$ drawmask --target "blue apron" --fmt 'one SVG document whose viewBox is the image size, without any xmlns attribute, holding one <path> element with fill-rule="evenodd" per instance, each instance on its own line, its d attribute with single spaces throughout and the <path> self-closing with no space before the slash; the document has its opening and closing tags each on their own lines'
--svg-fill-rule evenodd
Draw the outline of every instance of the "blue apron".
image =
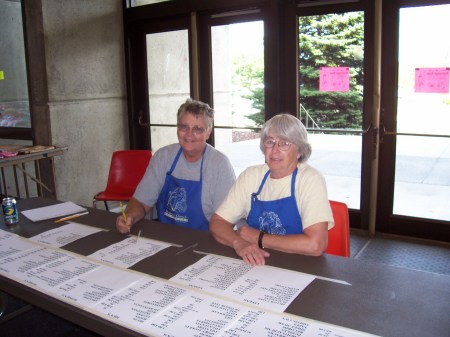
<svg viewBox="0 0 450 337">
<path fill-rule="evenodd" d="M 169 171 L 167 172 L 164 184 L 157 201 L 157 209 L 159 220 L 164 223 L 168 223 L 191 228 L 207 231 L 209 222 L 206 218 L 203 211 L 201 202 L 202 182 L 202 171 L 205 149 L 206 151 L 206 145 L 202 155 L 200 174 L 200 181 L 185 180 L 177 178 L 172 175 L 183 149 L 180 148 Z"/>
<path fill-rule="evenodd" d="M 303 234 L 303 229 L 302 222 L 295 197 L 295 182 L 298 169 L 297 167 L 292 175 L 291 182 L 291 196 L 276 200 L 268 201 L 262 201 L 258 199 L 258 197 L 270 173 L 270 169 L 265 175 L 257 192 L 252 194 L 251 206 L 249 214 L 247 218 L 247 222 L 250 226 L 259 230 L 262 230 L 269 234 L 283 235 L 290 234 Z"/>
</svg>

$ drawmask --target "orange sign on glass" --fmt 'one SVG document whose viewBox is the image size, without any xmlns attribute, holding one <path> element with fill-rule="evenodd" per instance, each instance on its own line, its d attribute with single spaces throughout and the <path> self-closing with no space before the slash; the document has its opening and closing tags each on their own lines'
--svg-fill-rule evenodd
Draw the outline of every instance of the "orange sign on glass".
<svg viewBox="0 0 450 337">
<path fill-rule="evenodd" d="M 348 92 L 349 90 L 350 75 L 349 74 L 349 67 L 320 67 L 320 74 L 319 89 L 320 91 L 341 92 Z"/>
<path fill-rule="evenodd" d="M 449 93 L 449 68 L 415 68 L 415 93 Z"/>
</svg>

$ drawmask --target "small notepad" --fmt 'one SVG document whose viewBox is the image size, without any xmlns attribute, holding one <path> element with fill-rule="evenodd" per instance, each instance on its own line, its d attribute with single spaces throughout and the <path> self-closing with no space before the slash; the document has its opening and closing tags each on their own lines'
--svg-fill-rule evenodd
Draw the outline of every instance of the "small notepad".
<svg viewBox="0 0 450 337">
<path fill-rule="evenodd" d="M 71 215 L 76 213 L 85 212 L 87 209 L 80 206 L 74 203 L 69 201 L 70 202 L 66 202 L 49 206 L 43 207 L 23 211 L 20 213 L 33 222 Z"/>
</svg>

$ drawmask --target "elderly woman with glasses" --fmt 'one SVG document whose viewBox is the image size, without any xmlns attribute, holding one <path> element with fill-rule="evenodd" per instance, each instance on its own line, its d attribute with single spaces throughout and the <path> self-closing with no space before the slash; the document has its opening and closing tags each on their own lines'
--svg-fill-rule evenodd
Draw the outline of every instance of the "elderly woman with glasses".
<svg viewBox="0 0 450 337">
<path fill-rule="evenodd" d="M 318 171 L 306 163 L 311 154 L 311 147 L 307 139 L 307 132 L 300 120 L 290 114 L 278 114 L 264 124 L 260 137 L 260 147 L 265 157 L 265 164 L 249 167 L 240 175 L 223 202 L 213 215 L 210 222 L 210 231 L 217 241 L 234 248 L 237 254 L 247 263 L 253 265 L 263 265 L 270 254 L 265 248 L 291 253 L 319 256 L 326 250 L 328 239 L 328 230 L 334 226 L 334 222 L 329 202 L 324 178 Z M 246 219 L 248 225 L 234 226 L 242 219 Z"/>
<path fill-rule="evenodd" d="M 214 111 L 205 103 L 189 99 L 178 108 L 177 119 L 177 131 L 178 143 L 165 146 L 155 152 L 140 183 L 137 187 L 133 197 L 128 203 L 124 214 L 119 216 L 116 221 L 116 227 L 118 231 L 124 234 L 129 232 L 133 224 L 140 220 L 147 214 L 153 214 L 153 208 L 156 208 L 158 221 L 207 231 L 210 218 L 214 211 L 220 204 L 235 181 L 235 173 L 229 160 L 225 155 L 206 143 L 212 131 Z"/>
</svg>

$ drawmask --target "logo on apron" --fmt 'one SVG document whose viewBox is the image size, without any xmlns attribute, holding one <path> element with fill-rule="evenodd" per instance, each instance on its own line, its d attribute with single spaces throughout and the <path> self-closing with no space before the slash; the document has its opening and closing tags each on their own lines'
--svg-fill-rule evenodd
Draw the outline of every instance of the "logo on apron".
<svg viewBox="0 0 450 337">
<path fill-rule="evenodd" d="M 186 197 L 186 190 L 183 188 L 179 187 L 174 190 L 169 192 L 169 198 L 167 203 L 167 207 L 174 212 L 180 212 L 184 213 L 185 212 L 187 208 Z"/>
<path fill-rule="evenodd" d="M 259 221 L 260 229 L 266 231 L 267 233 L 279 235 L 285 235 L 286 231 L 282 224 L 282 223 L 279 217 L 275 212 L 271 211 L 267 212 L 265 210 L 260 218 L 259 216 Z"/>
</svg>

